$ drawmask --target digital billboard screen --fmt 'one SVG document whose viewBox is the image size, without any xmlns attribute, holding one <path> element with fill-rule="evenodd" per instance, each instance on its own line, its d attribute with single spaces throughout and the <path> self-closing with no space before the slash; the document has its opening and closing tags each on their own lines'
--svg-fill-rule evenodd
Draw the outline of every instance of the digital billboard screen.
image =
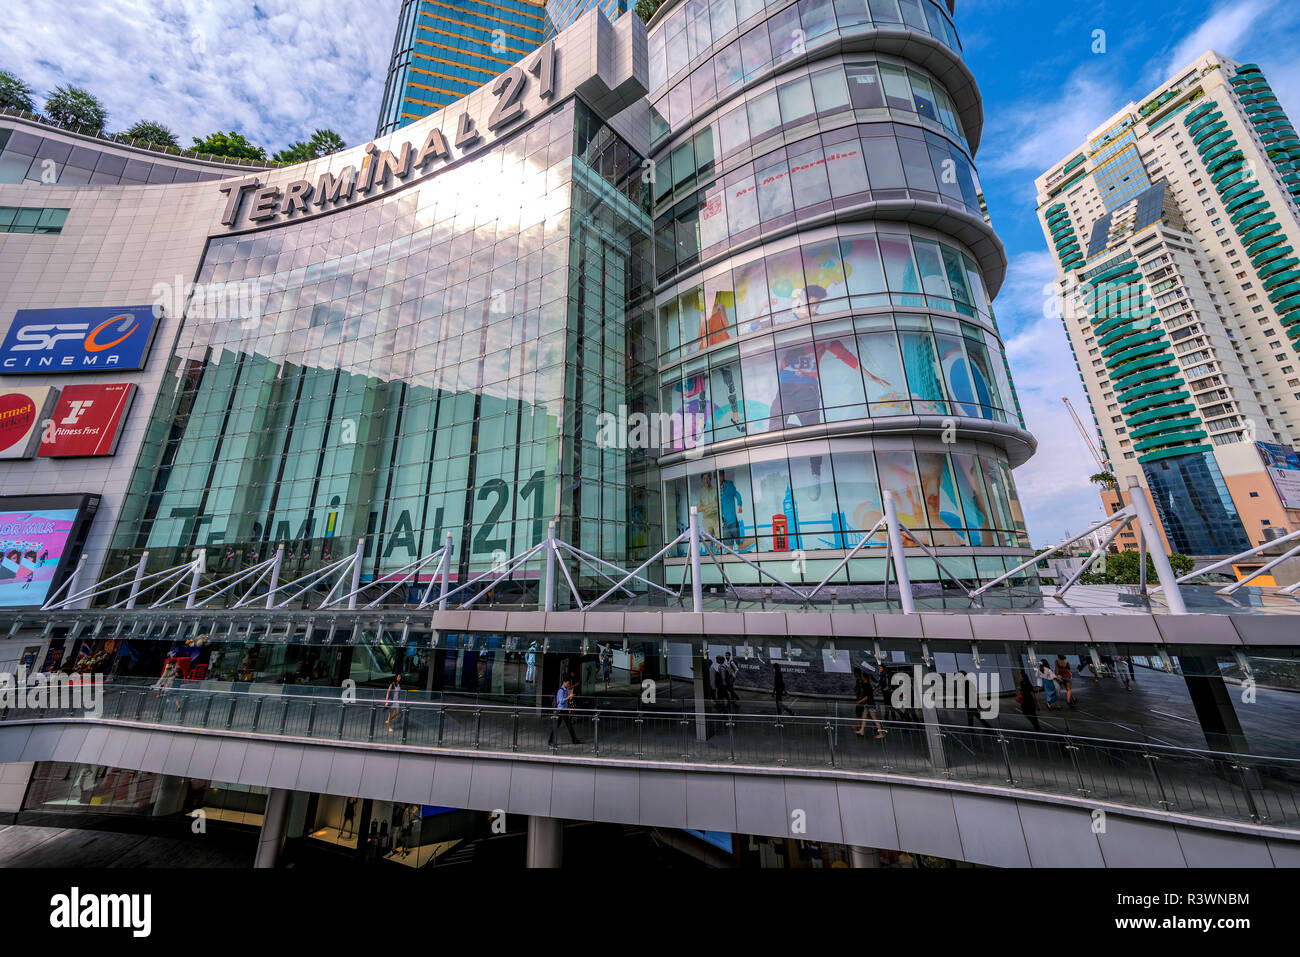
<svg viewBox="0 0 1300 957">
<path fill-rule="evenodd" d="M 1291 509 L 1300 509 L 1300 456 L 1294 448 L 1269 443 L 1258 442 L 1257 446 L 1267 471 L 1284 508 Z"/>
<path fill-rule="evenodd" d="M 98 505 L 99 497 L 88 495 L 54 495 L 50 496 L 0 496 L 0 607 L 10 608 L 42 605 L 53 591 L 63 582 L 79 560 L 90 519 Z"/>
</svg>

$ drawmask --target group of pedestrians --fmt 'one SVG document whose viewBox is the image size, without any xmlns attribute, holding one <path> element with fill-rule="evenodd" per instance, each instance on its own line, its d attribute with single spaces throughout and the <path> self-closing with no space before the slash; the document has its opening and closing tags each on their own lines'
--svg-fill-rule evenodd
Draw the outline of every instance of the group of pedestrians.
<svg viewBox="0 0 1300 957">
<path fill-rule="evenodd" d="M 1049 665 L 1047 659 L 1041 659 L 1034 671 L 1036 686 L 1024 669 L 1019 669 L 1016 702 L 1034 730 L 1039 732 L 1037 692 L 1041 688 L 1048 710 L 1060 710 L 1063 704 L 1073 709 L 1078 705 L 1073 690 L 1074 671 L 1064 653 L 1057 655 L 1054 665 Z M 1132 663 L 1128 656 L 1107 656 L 1101 656 L 1101 667 L 1088 658 L 1079 655 L 1079 673 L 1091 668 L 1094 682 L 1099 682 L 1102 675 L 1113 674 L 1121 680 L 1126 690 L 1131 692 L 1133 677 Z"/>
<path fill-rule="evenodd" d="M 717 655 L 709 671 L 709 685 L 716 703 L 721 710 L 734 711 L 738 710 L 739 700 L 735 690 L 735 681 L 739 669 L 738 664 L 728 651 L 725 655 Z M 780 704 L 778 699 L 778 712 Z"/>
</svg>

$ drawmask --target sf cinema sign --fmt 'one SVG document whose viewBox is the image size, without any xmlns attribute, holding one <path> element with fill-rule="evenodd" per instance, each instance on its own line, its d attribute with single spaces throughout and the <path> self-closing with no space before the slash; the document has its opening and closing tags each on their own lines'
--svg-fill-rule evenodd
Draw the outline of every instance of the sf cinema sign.
<svg viewBox="0 0 1300 957">
<path fill-rule="evenodd" d="M 372 142 L 366 146 L 361 172 L 348 165 L 336 176 L 326 171 L 314 186 L 306 179 L 293 180 L 284 187 L 264 186 L 259 182 L 225 185 L 218 188 L 228 197 L 220 223 L 233 228 L 245 208 L 249 222 L 261 224 L 296 214 L 310 215 L 370 198 L 394 183 L 407 180 L 414 171 L 423 176 L 437 163 L 452 161 L 452 148 L 441 129 L 433 128 L 417 151 L 408 140 L 397 153 L 380 149 Z M 541 84 L 537 94 L 542 101 L 554 99 L 556 78 L 556 53 L 553 41 L 543 45 L 525 67 L 512 67 L 496 79 L 490 91 L 497 100 L 486 125 L 491 134 L 525 117 L 523 99 L 531 74 Z M 483 146 L 485 141 L 469 111 L 461 112 L 453 144 L 459 159 Z"/>
</svg>

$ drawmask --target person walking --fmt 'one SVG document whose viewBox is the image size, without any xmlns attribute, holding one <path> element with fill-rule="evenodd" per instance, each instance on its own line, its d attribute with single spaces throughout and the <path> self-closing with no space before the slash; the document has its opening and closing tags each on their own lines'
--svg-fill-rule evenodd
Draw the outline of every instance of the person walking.
<svg viewBox="0 0 1300 957">
<path fill-rule="evenodd" d="M 731 700 L 727 687 L 728 676 L 723 656 L 717 655 L 710 669 L 710 683 L 713 694 L 720 710 L 731 711 Z"/>
<path fill-rule="evenodd" d="M 1048 665 L 1046 659 L 1040 659 L 1036 674 L 1039 686 L 1044 689 L 1047 706 L 1049 710 L 1057 710 L 1057 688 L 1056 684 L 1057 676 Z"/>
<path fill-rule="evenodd" d="M 868 715 L 873 722 L 877 739 L 883 738 L 886 733 L 876 714 L 874 692 L 872 688 L 871 677 L 865 665 L 860 665 L 855 672 L 855 715 L 859 720 L 854 733 L 865 738 L 865 728 Z"/>
<path fill-rule="evenodd" d="M 1066 703 L 1071 707 L 1076 707 L 1076 700 L 1072 691 L 1072 675 L 1069 663 L 1064 654 L 1060 653 L 1057 658 L 1054 669 L 1060 683 L 1064 687 Z"/>
<path fill-rule="evenodd" d="M 1122 682 L 1125 688 L 1126 692 L 1131 692 L 1131 683 L 1133 676 L 1133 668 L 1131 658 L 1126 655 L 1122 656 L 1118 656 L 1115 660 L 1115 672 Z"/>
<path fill-rule="evenodd" d="M 357 797 L 348 797 L 345 802 L 343 821 L 344 826 L 340 833 L 340 837 L 349 836 L 354 836 L 354 831 Z"/>
<path fill-rule="evenodd" d="M 735 688 L 735 682 L 738 675 L 738 664 L 729 651 L 725 655 L 724 664 L 727 694 L 733 709 L 738 709 L 739 700 Z"/>
<path fill-rule="evenodd" d="M 776 706 L 776 713 L 778 717 L 783 709 L 788 714 L 794 717 L 794 712 L 782 702 L 786 694 L 784 680 L 782 672 L 779 665 L 774 663 L 773 666 L 774 675 L 773 682 L 773 695 Z"/>
<path fill-rule="evenodd" d="M 535 639 L 531 643 L 525 657 L 526 666 L 525 683 L 532 683 L 535 679 L 535 669 L 537 653 L 537 643 Z"/>
<path fill-rule="evenodd" d="M 1024 669 L 1020 669 L 1019 674 L 1017 702 L 1020 706 L 1022 713 L 1027 719 L 1035 732 L 1042 731 L 1037 717 L 1038 709 L 1033 685 Z"/>
<path fill-rule="evenodd" d="M 985 719 L 978 705 L 978 698 L 970 681 L 968 673 L 959 669 L 958 673 L 967 686 L 965 711 L 968 728 L 972 728 L 976 720 L 986 729 L 993 730 L 992 726 Z"/>
<path fill-rule="evenodd" d="M 399 672 L 394 677 L 387 690 L 385 701 L 385 705 L 387 709 L 386 728 L 389 733 L 393 732 L 392 722 L 400 715 L 401 676 Z"/>
<path fill-rule="evenodd" d="M 572 743 L 576 745 L 581 743 L 573 727 L 571 711 L 573 695 L 571 679 L 566 678 L 555 694 L 554 703 L 559 722 L 564 725 L 570 735 Z M 548 745 L 554 744 L 556 725 L 554 722 L 548 739 Z"/>
<path fill-rule="evenodd" d="M 609 643 L 607 641 L 602 648 L 599 656 L 601 668 L 602 681 L 604 682 L 606 691 L 608 691 L 608 687 L 611 679 L 613 654 Z"/>
</svg>

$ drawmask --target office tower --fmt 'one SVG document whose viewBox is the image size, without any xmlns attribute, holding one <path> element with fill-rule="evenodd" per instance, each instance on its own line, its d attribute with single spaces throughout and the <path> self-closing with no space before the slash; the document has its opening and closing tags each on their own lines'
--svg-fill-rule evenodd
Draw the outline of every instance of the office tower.
<svg viewBox="0 0 1300 957">
<path fill-rule="evenodd" d="M 1064 301 L 1063 322 L 1092 410 L 1103 450 L 1119 487 L 1102 493 L 1109 510 L 1119 508 L 1134 480 L 1150 492 L 1170 548 L 1189 554 L 1231 554 L 1300 527 L 1300 477 L 1293 448 L 1300 433 L 1300 264 L 1292 252 L 1300 240 L 1300 141 L 1258 67 L 1207 52 L 1140 102 L 1127 104 L 1036 181 L 1039 216 L 1057 264 L 1056 286 Z M 1124 549 L 1138 546 L 1131 534 L 1117 542 Z"/>
<path fill-rule="evenodd" d="M 549 39 L 561 32 L 578 19 L 581 15 L 594 8 L 600 10 L 611 21 L 632 10 L 635 5 L 635 0 L 546 0 L 546 22 L 544 30 L 544 39 Z"/>
<path fill-rule="evenodd" d="M 547 31 L 544 0 L 403 0 L 376 132 L 380 136 L 433 113 L 492 80 L 541 44 Z"/>
</svg>

